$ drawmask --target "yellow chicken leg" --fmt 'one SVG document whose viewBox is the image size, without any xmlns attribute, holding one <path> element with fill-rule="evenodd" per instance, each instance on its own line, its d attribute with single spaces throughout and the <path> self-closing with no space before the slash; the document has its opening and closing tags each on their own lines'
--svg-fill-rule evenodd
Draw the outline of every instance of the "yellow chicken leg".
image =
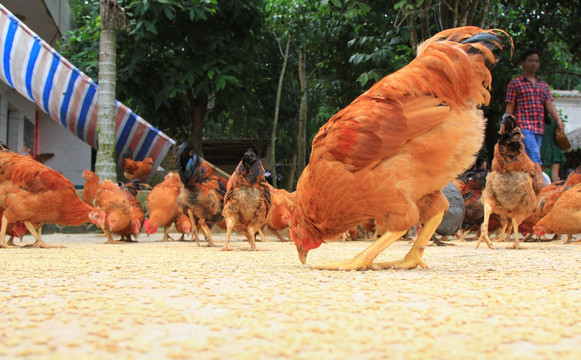
<svg viewBox="0 0 581 360">
<path fill-rule="evenodd" d="M 39 228 L 38 232 L 37 232 L 31 222 L 25 221 L 24 224 L 30 233 L 35 239 L 36 241 L 29 247 L 46 248 L 63 248 L 66 246 L 58 245 L 50 245 L 43 242 L 41 238 L 41 234 L 42 226 L 39 226 Z"/>
<path fill-rule="evenodd" d="M 373 266 L 373 260 L 384 250 L 390 245 L 407 233 L 407 230 L 392 233 L 388 231 L 362 252 L 355 256 L 353 259 L 344 261 L 328 263 L 313 266 L 312 268 L 323 270 L 362 270 L 375 269 Z"/>
<path fill-rule="evenodd" d="M 413 269 L 419 266 L 424 269 L 428 268 L 422 258 L 424 250 L 426 246 L 434 234 L 441 222 L 444 216 L 445 210 L 443 210 L 430 219 L 425 223 L 421 232 L 410 250 L 406 255 L 403 260 L 381 263 L 377 263 L 373 265 L 373 269 L 386 269 L 390 268 L 401 269 Z"/>
<path fill-rule="evenodd" d="M 104 233 L 106 236 L 108 240 L 104 243 L 107 244 L 122 244 L 125 242 L 118 240 L 114 240 L 110 230 L 106 225 L 103 229 Z"/>
<path fill-rule="evenodd" d="M 204 235 L 207 242 L 207 246 L 210 247 L 214 246 L 211 230 L 205 222 L 200 227 Z"/>
<path fill-rule="evenodd" d="M 512 225 L 514 233 L 514 244 L 508 248 L 517 249 L 521 248 L 519 240 L 518 231 L 518 225 L 519 225 L 515 219 L 513 217 L 512 221 Z M 509 238 L 510 234 L 508 234 L 507 239 Z"/>
<path fill-rule="evenodd" d="M 484 204 L 484 220 L 481 226 L 481 233 L 478 241 L 475 248 L 478 248 L 483 239 L 490 249 L 494 249 L 494 248 L 488 234 L 488 230 L 489 220 L 491 214 L 492 208 L 489 204 Z"/>
<path fill-rule="evenodd" d="M 6 244 L 5 241 L 5 237 L 7 230 L 8 221 L 6 217 L 7 216 L 2 216 L 1 226 L 0 231 L 0 248 L 4 248 L 11 247 L 11 246 Z"/>
</svg>

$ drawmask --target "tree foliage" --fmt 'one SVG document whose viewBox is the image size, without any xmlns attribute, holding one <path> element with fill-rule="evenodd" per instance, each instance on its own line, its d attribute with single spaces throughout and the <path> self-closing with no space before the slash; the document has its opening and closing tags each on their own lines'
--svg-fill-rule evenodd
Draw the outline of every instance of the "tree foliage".
<svg viewBox="0 0 581 360">
<path fill-rule="evenodd" d="M 519 52 L 533 44 L 544 52 L 539 75 L 557 89 L 581 89 L 581 43 L 581 0 L 466 0 L 258 0 L 236 1 L 201 0 L 117 0 L 125 9 L 132 31 L 118 40 L 118 97 L 163 131 L 176 138 L 227 137 L 270 138 L 275 111 L 277 88 L 283 61 L 277 41 L 291 37 L 288 65 L 281 93 L 277 130 L 276 160 L 283 164 L 279 171 L 288 179 L 295 179 L 287 187 L 292 188 L 299 174 L 291 177 L 292 169 L 296 170 L 298 148 L 297 137 L 301 98 L 307 94 L 306 155 L 308 160 L 311 140 L 320 126 L 378 80 L 404 66 L 412 60 L 418 43 L 445 28 L 466 25 L 502 28 L 514 37 L 516 54 L 511 60 L 507 54 L 493 70 L 492 101 L 484 110 L 489 119 L 486 142 L 489 153 L 496 139 L 496 122 L 504 110 L 504 94 L 508 80 L 520 73 Z M 74 64 L 93 77 L 96 73 L 99 19 L 91 8 L 97 0 L 71 0 L 80 26 L 67 37 L 61 50 Z M 302 93 L 299 78 L 299 53 L 304 55 L 307 86 Z"/>
</svg>

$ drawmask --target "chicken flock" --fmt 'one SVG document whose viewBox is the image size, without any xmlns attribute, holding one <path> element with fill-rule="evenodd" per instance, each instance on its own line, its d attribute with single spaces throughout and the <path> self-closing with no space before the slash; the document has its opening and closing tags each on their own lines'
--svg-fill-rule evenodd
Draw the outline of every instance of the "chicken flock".
<svg viewBox="0 0 581 360">
<path fill-rule="evenodd" d="M 124 154 L 120 165 L 129 183 L 102 181 L 88 169 L 83 174 L 85 184 L 81 200 L 69 180 L 57 172 L 38 162 L 25 149 L 17 154 L 2 144 L 0 151 L 0 247 L 14 246 L 13 239 L 29 232 L 35 239 L 34 247 L 52 247 L 41 240 L 42 224 L 76 225 L 91 222 L 101 229 L 107 237 L 106 244 L 137 241 L 142 231 L 151 236 L 163 228 L 162 241 L 173 240 L 168 233 L 173 226 L 181 235 L 179 239 L 200 242 L 200 230 L 208 246 L 213 246 L 212 228 L 218 226 L 226 231 L 225 251 L 231 250 L 230 241 L 233 232 L 243 233 L 252 250 L 256 250 L 256 235 L 265 242 L 264 229 L 272 230 L 280 241 L 293 240 L 303 264 L 309 251 L 328 241 L 362 238 L 373 241 L 369 247 L 352 259 L 316 265 L 317 269 L 352 270 L 427 267 L 421 255 L 433 235 L 458 236 L 463 242 L 469 232 L 476 231 L 478 239 L 493 248 L 488 234 L 500 230 L 500 242 L 514 234 L 514 248 L 521 247 L 518 232 L 540 238 L 546 233 L 567 235 L 567 242 L 571 242 L 572 235 L 581 232 L 581 168 L 574 171 L 566 181 L 545 186 L 523 149 L 521 131 L 509 117 L 503 119 L 491 171 L 468 171 L 483 143 L 485 120 L 479 107 L 489 103 L 490 72 L 507 42 L 512 50 L 512 41 L 505 31 L 464 27 L 446 30 L 427 40 L 419 47 L 417 58 L 405 67 L 379 81 L 323 125 L 313 140 L 310 161 L 300 176 L 295 193 L 275 188 L 266 181 L 264 169 L 257 154 L 251 149 L 242 155 L 240 162 L 228 179 L 218 175 L 187 140 L 178 141 L 172 149 L 177 171 L 168 172 L 163 181 L 152 188 L 143 207 L 136 197 L 138 186 L 146 181 L 152 171 L 152 159 L 137 162 L 130 159 L 131 153 Z M 375 258 L 392 243 L 406 235 L 412 227 L 417 227 L 418 233 L 409 252 L 402 260 L 382 263 L 374 262 Z"/>
</svg>

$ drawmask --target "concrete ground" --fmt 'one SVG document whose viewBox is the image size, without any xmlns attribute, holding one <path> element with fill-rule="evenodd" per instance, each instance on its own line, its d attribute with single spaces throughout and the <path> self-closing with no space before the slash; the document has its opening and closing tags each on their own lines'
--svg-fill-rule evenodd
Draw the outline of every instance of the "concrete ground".
<svg viewBox="0 0 581 360">
<path fill-rule="evenodd" d="M 342 272 L 319 271 L 300 264 L 293 244 L 274 241 L 257 244 L 259 251 L 245 251 L 250 246 L 237 235 L 231 252 L 220 251 L 225 236 L 218 234 L 215 248 L 201 247 L 189 242 L 155 242 L 161 233 L 132 244 L 104 245 L 104 237 L 94 234 L 53 234 L 44 236 L 46 243 L 66 245 L 60 249 L 0 249 L 0 265 L 4 272 L 0 284 L 0 358 L 54 359 L 444 359 L 581 359 L 581 246 L 563 245 L 561 241 L 542 243 L 523 243 L 523 250 L 509 250 L 506 243 L 496 243 L 497 250 L 474 248 L 475 242 L 454 242 L 456 246 L 426 248 L 424 258 L 430 270 Z M 369 245 L 368 241 L 326 243 L 309 254 L 308 264 L 350 258 Z M 398 241 L 377 258 L 384 261 L 403 257 L 410 247 L 407 241 Z"/>
</svg>

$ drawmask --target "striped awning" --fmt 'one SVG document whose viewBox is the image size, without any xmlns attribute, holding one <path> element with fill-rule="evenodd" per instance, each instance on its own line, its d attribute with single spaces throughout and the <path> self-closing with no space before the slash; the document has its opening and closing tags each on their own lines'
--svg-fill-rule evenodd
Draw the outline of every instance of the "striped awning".
<svg viewBox="0 0 581 360">
<path fill-rule="evenodd" d="M 97 129 L 97 84 L 89 77 L 77 69 L 4 7 L 0 3 L 0 79 L 34 103 L 54 120 L 94 148 L 98 148 Z M 148 156 L 154 159 L 154 170 L 160 164 L 170 147 L 175 141 L 157 129 L 120 102 L 116 100 L 116 153 L 119 157 L 130 147 L 136 160 L 142 160 Z"/>
</svg>

